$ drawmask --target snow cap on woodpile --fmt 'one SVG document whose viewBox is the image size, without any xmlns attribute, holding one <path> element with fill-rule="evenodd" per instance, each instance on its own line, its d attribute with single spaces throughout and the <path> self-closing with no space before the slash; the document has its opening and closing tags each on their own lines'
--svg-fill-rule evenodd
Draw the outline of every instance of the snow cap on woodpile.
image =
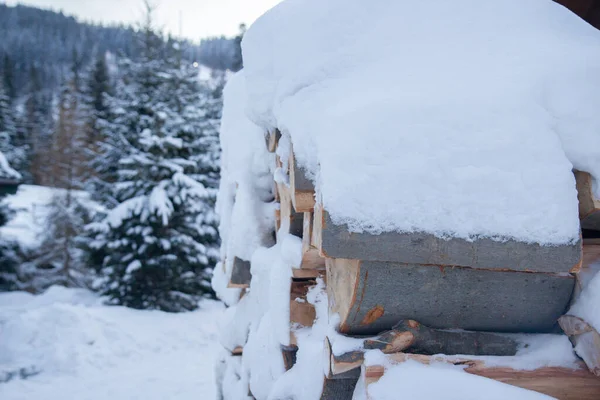
<svg viewBox="0 0 600 400">
<path fill-rule="evenodd" d="M 348 224 L 351 231 L 372 233 L 421 231 L 439 236 L 472 239 L 480 236 L 552 245 L 571 243 L 579 238 L 579 225 L 573 168 L 591 173 L 598 180 L 600 173 L 600 32 L 560 5 L 548 0 L 460 0 L 449 2 L 445 0 L 383 0 L 371 3 L 360 0 L 286 0 L 261 17 L 248 31 L 243 42 L 248 116 L 265 130 L 276 127 L 291 137 L 297 162 L 316 183 L 317 195 L 335 224 Z"/>
</svg>

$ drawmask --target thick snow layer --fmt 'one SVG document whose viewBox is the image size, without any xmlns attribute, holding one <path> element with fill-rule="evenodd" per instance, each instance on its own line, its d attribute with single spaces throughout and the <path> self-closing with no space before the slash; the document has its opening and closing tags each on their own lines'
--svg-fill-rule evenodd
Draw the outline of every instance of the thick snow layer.
<svg viewBox="0 0 600 400">
<path fill-rule="evenodd" d="M 53 287 L 41 295 L 35 296 L 22 292 L 0 293 L 0 398 L 8 400 L 57 399 L 101 400 L 112 399 L 118 400 L 133 399 L 157 400 L 172 399 L 214 399 L 216 393 L 214 367 L 220 348 L 217 339 L 216 317 L 224 310 L 220 303 L 205 301 L 200 310 L 188 313 L 172 314 L 156 311 L 141 311 L 119 307 L 104 306 L 99 298 L 87 291 Z"/>
<path fill-rule="evenodd" d="M 221 178 L 216 207 L 220 220 L 219 231 L 222 242 L 221 256 L 225 262 L 225 271 L 216 270 L 213 280 L 213 287 L 218 295 L 228 304 L 234 304 L 239 296 L 239 290 L 226 288 L 235 256 L 248 262 L 257 248 L 273 245 L 274 214 L 275 206 L 272 193 L 273 184 L 271 167 L 274 163 L 274 156 L 267 151 L 264 140 L 264 130 L 252 123 L 245 114 L 246 89 L 242 71 L 230 78 L 224 90 L 224 105 L 220 133 L 222 151 L 221 162 Z"/>
<path fill-rule="evenodd" d="M 49 211 L 53 196 L 65 194 L 65 190 L 63 189 L 31 185 L 20 185 L 16 194 L 9 196 L 4 200 L 16 213 L 13 219 L 9 221 L 6 225 L 0 228 L 0 234 L 4 238 L 15 240 L 22 246 L 26 248 L 31 248 L 36 247 L 43 236 L 44 232 L 45 222 Z M 74 191 L 75 195 L 78 199 L 91 210 L 100 210 L 100 206 L 91 200 L 89 194 L 83 191 Z"/>
<path fill-rule="evenodd" d="M 243 46 L 249 117 L 265 129 L 276 127 L 291 136 L 297 161 L 316 182 L 317 193 L 335 223 L 347 223 L 352 231 L 425 231 L 439 236 L 508 238 L 545 244 L 562 244 L 577 240 L 579 232 L 575 183 L 571 170 L 574 166 L 600 179 L 600 112 L 600 33 L 560 5 L 547 0 L 447 1 L 384 0 L 372 3 L 359 0 L 286 0 L 265 14 L 246 33 Z"/>
<path fill-rule="evenodd" d="M 442 364 L 434 364 L 427 366 L 414 361 L 409 361 L 398 365 L 392 366 L 386 370 L 382 378 L 377 382 L 368 387 L 369 398 L 373 400 L 398 400 L 398 393 L 402 393 L 402 398 L 425 400 L 479 400 L 483 399 L 490 400 L 504 400 L 508 399 L 521 400 L 549 400 L 553 397 L 512 386 L 493 380 L 469 374 L 461 370 L 461 368 Z"/>
</svg>

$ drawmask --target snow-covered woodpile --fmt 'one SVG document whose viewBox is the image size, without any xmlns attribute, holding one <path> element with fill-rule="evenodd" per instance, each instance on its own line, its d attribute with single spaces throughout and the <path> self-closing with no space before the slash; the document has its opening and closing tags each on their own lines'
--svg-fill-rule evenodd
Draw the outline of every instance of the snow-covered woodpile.
<svg viewBox="0 0 600 400">
<path fill-rule="evenodd" d="M 223 355 L 218 374 L 223 399 L 396 399 L 400 398 L 521 399 L 600 399 L 600 256 L 600 97 L 598 93 L 600 62 L 600 33 L 559 5 L 544 0 L 483 2 L 473 0 L 416 2 L 391 0 L 367 5 L 360 1 L 287 0 L 264 15 L 248 32 L 243 43 L 245 70 L 227 83 L 222 127 L 223 173 L 217 208 L 221 216 L 222 260 L 215 273 L 213 287 L 229 306 L 222 322 Z"/>
</svg>

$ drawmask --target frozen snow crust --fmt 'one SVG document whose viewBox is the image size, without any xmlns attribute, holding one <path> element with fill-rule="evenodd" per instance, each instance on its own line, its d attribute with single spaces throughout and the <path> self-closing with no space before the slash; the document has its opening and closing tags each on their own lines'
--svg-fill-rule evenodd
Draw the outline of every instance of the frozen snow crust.
<svg viewBox="0 0 600 400">
<path fill-rule="evenodd" d="M 374 2 L 355 0 L 286 0 L 261 17 L 248 31 L 243 42 L 249 118 L 265 129 L 277 128 L 291 136 L 297 161 L 316 182 L 317 195 L 336 224 L 347 224 L 352 231 L 373 233 L 422 231 L 440 236 L 472 239 L 481 236 L 553 245 L 571 243 L 579 238 L 576 191 L 572 168 L 589 172 L 598 180 L 600 173 L 600 33 L 561 6 L 546 0 L 457 1 L 433 0 L 382 0 Z"/>
</svg>

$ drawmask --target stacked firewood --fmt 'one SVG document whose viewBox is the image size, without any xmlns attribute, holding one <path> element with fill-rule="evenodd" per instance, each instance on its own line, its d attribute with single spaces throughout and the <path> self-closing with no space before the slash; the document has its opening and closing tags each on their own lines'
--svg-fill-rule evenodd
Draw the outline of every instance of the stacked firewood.
<svg viewBox="0 0 600 400">
<path fill-rule="evenodd" d="M 323 399 L 350 399 L 359 379 L 365 389 L 384 374 L 382 365 L 364 365 L 364 352 L 379 348 L 393 364 L 412 360 L 427 364 L 435 360 L 465 366 L 466 372 L 547 394 L 562 399 L 600 399 L 600 342 L 600 335 L 589 323 L 575 316 L 564 315 L 600 267 L 600 200 L 594 197 L 590 175 L 575 170 L 583 232 L 582 239 L 575 243 L 556 246 L 545 246 L 513 240 L 498 241 L 487 238 L 478 238 L 471 241 L 457 238 L 446 239 L 422 232 L 370 234 L 350 231 L 346 225 L 337 225 L 328 214 L 327 205 L 316 199 L 313 184 L 296 162 L 292 148 L 285 166 L 277 157 L 278 167 L 287 172 L 287 182 L 275 182 L 275 196 L 280 205 L 276 212 L 276 229 L 289 226 L 289 233 L 302 238 L 302 262 L 294 266 L 290 297 L 290 325 L 295 326 L 312 326 L 316 311 L 306 300 L 306 294 L 319 276 L 326 282 L 330 316 L 339 315 L 339 333 L 365 339 L 363 349 L 340 354 L 334 352 L 328 338 L 323 345 L 329 362 L 329 371 L 323 382 Z M 550 367 L 528 371 L 486 366 L 483 361 L 468 356 L 514 356 L 521 344 L 513 333 L 559 333 L 563 331 L 570 337 L 583 360 L 577 369 Z M 231 287 L 247 287 L 251 279 L 250 263 L 235 259 L 231 280 Z M 287 369 L 294 365 L 297 343 L 292 332 L 291 345 L 281 349 Z M 267 135 L 267 146 L 270 152 L 276 152 L 280 135 L 277 131 Z"/>
</svg>

